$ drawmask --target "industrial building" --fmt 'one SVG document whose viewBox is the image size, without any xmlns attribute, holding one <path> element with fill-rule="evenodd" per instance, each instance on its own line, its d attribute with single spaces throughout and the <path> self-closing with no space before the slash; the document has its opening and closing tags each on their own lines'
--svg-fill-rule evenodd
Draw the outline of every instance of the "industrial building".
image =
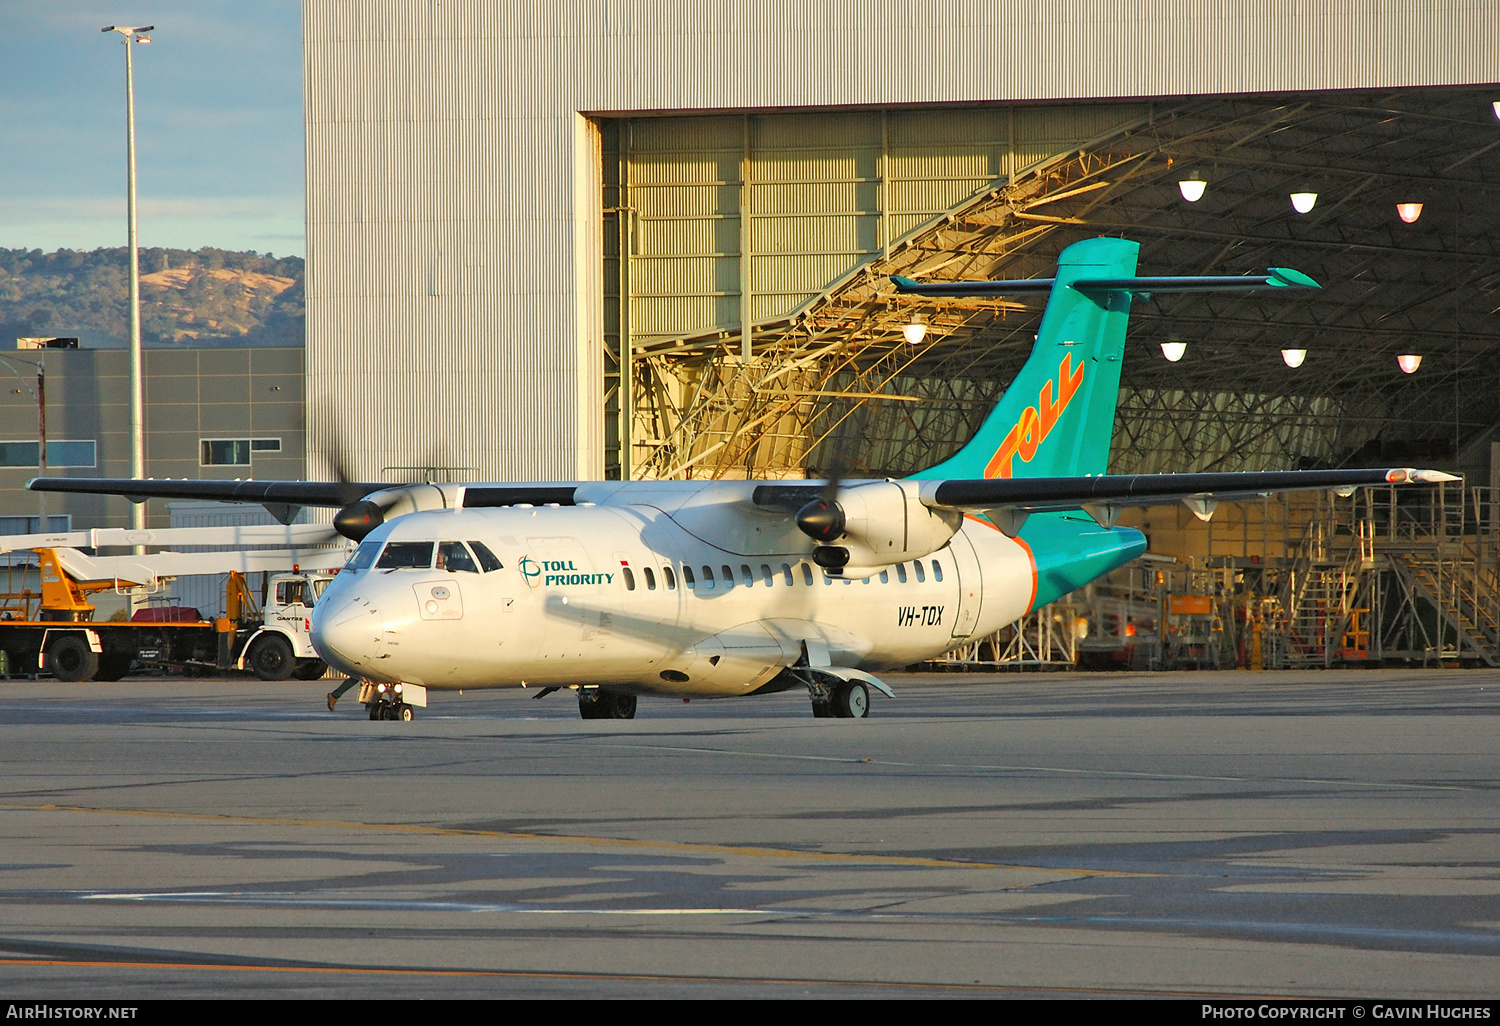
<svg viewBox="0 0 1500 1026">
<path fill-rule="evenodd" d="M 145 350 L 143 372 L 146 474 L 153 477 L 301 479 L 305 472 L 303 349 L 290 348 L 174 348 Z M 0 534 L 32 533 L 45 513 L 51 529 L 130 527 L 129 506 L 124 500 L 102 496 L 30 493 L 24 484 L 39 473 L 39 384 L 45 399 L 47 474 L 68 477 L 130 477 L 129 352 L 123 349 L 40 348 L 0 354 L 0 487 L 9 498 L 0 513 Z M 151 526 L 168 526 L 165 503 L 153 506 Z"/>
</svg>

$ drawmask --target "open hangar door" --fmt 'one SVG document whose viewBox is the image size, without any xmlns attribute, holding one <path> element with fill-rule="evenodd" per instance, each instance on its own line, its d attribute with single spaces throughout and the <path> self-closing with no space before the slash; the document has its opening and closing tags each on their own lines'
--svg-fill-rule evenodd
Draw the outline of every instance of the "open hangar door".
<svg viewBox="0 0 1500 1026">
<path fill-rule="evenodd" d="M 1142 273 L 1250 273 L 1275 265 L 1301 268 L 1324 284 L 1322 292 L 1290 301 L 1268 296 L 1164 297 L 1134 308 L 1114 466 L 1119 472 L 1336 465 L 1407 454 L 1488 473 L 1487 443 L 1500 417 L 1497 229 L 1500 225 L 1500 123 L 1493 111 L 1496 90 L 1440 90 L 1024 108 L 1032 138 L 1015 129 L 1015 111 L 901 113 L 932 132 L 919 146 L 924 165 L 900 182 L 888 114 L 881 154 L 880 114 L 649 119 L 616 123 L 616 138 L 654 136 L 655 149 L 606 152 L 606 201 L 617 214 L 605 226 L 612 354 L 625 325 L 630 340 L 635 477 L 816 471 L 821 446 L 831 440 L 872 473 L 903 473 L 960 445 L 1027 353 L 1040 302 L 933 302 L 893 295 L 889 273 L 936 279 L 1046 275 L 1064 246 L 1099 233 L 1141 241 Z M 743 185 L 742 132 L 782 117 L 780 149 L 764 157 L 782 179 Z M 922 346 L 905 345 L 899 328 L 916 316 L 930 325 Z M 1207 186 L 1197 202 L 1186 202 L 1178 183 L 1195 174 Z M 1158 346 L 1169 339 L 1188 343 L 1185 359 L 1168 364 Z M 856 118 L 870 147 L 833 135 Z M 1294 191 L 1318 194 L 1312 210 L 1300 215 L 1289 200 Z M 1308 350 L 1294 374 L 1279 356 L 1287 348 Z M 1422 355 L 1417 374 L 1402 374 L 1396 356 Z M 1397 204 L 1421 202 L 1417 219 L 1403 222 Z M 620 318 L 620 282 L 630 300 Z"/>
<path fill-rule="evenodd" d="M 817 476 L 837 451 L 862 475 L 903 475 L 948 455 L 967 439 L 1028 353 L 1041 303 L 978 301 L 938 303 L 894 295 L 888 274 L 940 280 L 1050 275 L 1058 251 L 1081 238 L 1107 233 L 1140 241 L 1142 274 L 1232 274 L 1295 266 L 1324 284 L 1317 294 L 1166 297 L 1134 307 L 1110 470 L 1121 473 L 1420 463 L 1464 472 L 1470 489 L 1429 514 L 1423 531 L 1492 532 L 1464 543 L 1475 583 L 1494 556 L 1492 454 L 1500 425 L 1500 124 L 1493 106 L 1500 88 L 1261 96 L 930 112 L 901 111 L 905 124 L 929 126 L 921 215 L 903 223 L 890 113 L 798 115 L 770 128 L 753 117 L 725 117 L 713 145 L 684 118 L 618 123 L 613 149 L 606 131 L 606 280 L 616 360 L 623 340 L 629 403 L 610 412 L 628 438 L 628 475 L 644 477 Z M 1204 525 L 1179 509 L 1146 525 L 1184 561 L 1312 558 L 1308 523 L 1325 513 L 1251 508 Z M 1457 593 L 1458 564 L 1426 585 L 1410 567 L 1400 597 L 1410 609 L 1402 651 L 1472 651 L 1461 635 L 1495 601 L 1482 583 L 1467 584 L 1470 613 L 1456 597 L 1449 627 L 1433 602 L 1417 610 L 1416 592 Z M 672 137 L 676 152 L 654 166 L 620 138 Z M 782 151 L 756 176 L 756 143 L 780 132 Z M 781 201 L 824 215 L 798 236 Z M 699 292 L 695 315 L 661 316 L 680 292 Z M 1338 646 L 1323 615 L 1321 647 L 1298 643 L 1325 661 Z M 1357 580 L 1317 602 L 1347 611 Z M 915 319 L 929 326 L 920 345 L 906 344 L 900 329 Z M 1182 360 L 1166 361 L 1161 342 L 1187 343 Z M 1203 195 L 1189 203 L 1180 182 L 1204 181 Z M 1293 208 L 1292 193 L 1317 193 L 1306 213 Z M 1353 538 L 1359 528 L 1347 517 L 1327 530 Z M 1300 367 L 1288 367 L 1281 350 L 1305 350 Z M 1397 356 L 1421 356 L 1416 373 L 1404 373 Z M 755 298 L 758 272 L 778 296 Z M 757 213 L 782 233 L 758 232 Z M 1032 136 L 1013 129 L 1019 111 Z"/>
</svg>

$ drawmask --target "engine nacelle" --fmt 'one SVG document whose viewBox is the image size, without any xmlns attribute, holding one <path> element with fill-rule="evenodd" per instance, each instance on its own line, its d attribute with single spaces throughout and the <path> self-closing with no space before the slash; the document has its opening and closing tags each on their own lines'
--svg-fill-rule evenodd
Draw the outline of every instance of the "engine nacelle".
<svg viewBox="0 0 1500 1026">
<path fill-rule="evenodd" d="M 831 502 L 822 498 L 806 505 L 798 515 L 798 526 L 820 544 L 813 557 L 820 566 L 837 573 L 841 568 L 846 576 L 865 576 L 889 565 L 925 556 L 944 547 L 961 526 L 962 515 L 959 511 L 923 505 L 920 495 L 921 482 L 888 480 L 839 488 Z"/>
<path fill-rule="evenodd" d="M 376 491 L 341 508 L 335 515 L 333 522 L 335 529 L 342 535 L 358 542 L 385 521 L 410 513 L 433 509 L 451 508 L 455 503 L 449 493 L 455 491 L 455 487 L 427 484 L 395 485 Z"/>
</svg>

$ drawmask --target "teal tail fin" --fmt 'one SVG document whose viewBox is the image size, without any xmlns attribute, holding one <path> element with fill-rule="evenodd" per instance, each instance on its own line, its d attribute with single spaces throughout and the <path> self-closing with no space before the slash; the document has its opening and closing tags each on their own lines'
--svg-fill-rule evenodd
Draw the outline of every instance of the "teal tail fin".
<svg viewBox="0 0 1500 1026">
<path fill-rule="evenodd" d="M 1059 257 L 1056 276 L 1031 355 L 973 439 L 953 457 L 912 477 L 973 479 L 1003 477 L 1025 478 L 1102 474 L 1106 472 L 1115 417 L 1131 292 L 1118 289 L 1080 291 L 1069 286 L 1077 279 L 1130 279 L 1135 274 L 1139 244 L 1116 238 L 1096 238 L 1070 245 Z"/>
</svg>

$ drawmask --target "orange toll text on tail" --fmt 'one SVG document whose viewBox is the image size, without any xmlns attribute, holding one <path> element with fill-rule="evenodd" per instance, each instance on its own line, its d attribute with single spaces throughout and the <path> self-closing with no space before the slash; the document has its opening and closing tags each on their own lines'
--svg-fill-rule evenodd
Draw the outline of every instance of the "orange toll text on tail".
<svg viewBox="0 0 1500 1026">
<path fill-rule="evenodd" d="M 1054 383 L 1049 379 L 1041 388 L 1037 404 L 1024 409 L 985 469 L 986 478 L 1011 478 L 1014 458 L 1018 456 L 1025 462 L 1030 462 L 1082 384 L 1085 369 L 1082 364 L 1076 370 L 1072 368 L 1072 353 L 1064 355 L 1058 369 L 1057 398 L 1053 399 Z"/>
</svg>

